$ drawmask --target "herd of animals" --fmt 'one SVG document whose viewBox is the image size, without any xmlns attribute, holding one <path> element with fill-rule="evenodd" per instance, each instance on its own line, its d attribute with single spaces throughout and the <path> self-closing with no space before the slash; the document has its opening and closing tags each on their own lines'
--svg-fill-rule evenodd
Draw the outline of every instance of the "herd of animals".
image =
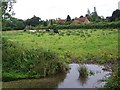
<svg viewBox="0 0 120 90">
<path fill-rule="evenodd" d="M 52 32 L 60 34 L 58 33 L 60 32 L 56 29 L 47 29 L 45 30 L 24 30 L 24 32 L 42 32 L 40 33 L 45 32 Z"/>
</svg>

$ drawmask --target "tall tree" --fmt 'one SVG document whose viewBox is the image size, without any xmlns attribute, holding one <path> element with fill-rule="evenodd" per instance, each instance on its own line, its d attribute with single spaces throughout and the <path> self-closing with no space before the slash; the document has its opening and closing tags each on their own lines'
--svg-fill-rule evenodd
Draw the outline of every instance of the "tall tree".
<svg viewBox="0 0 120 90">
<path fill-rule="evenodd" d="M 95 6 L 94 8 L 94 12 L 93 12 L 89 15 L 87 14 L 86 16 L 90 19 L 88 20 L 95 22 L 93 21 L 97 22 L 100 21 L 101 17 L 99 15 L 98 17 L 97 11 Z"/>
<path fill-rule="evenodd" d="M 14 16 L 14 11 L 12 10 L 13 8 L 13 4 L 16 3 L 16 0 L 2 0 L 1 2 L 0 0 L 1 6 L 0 10 L 1 8 L 0 12 L 2 10 L 1 16 L 2 18 L 1 22 L 2 20 L 2 27 L 5 26 L 7 21 L 6 21 L 9 17 L 9 20 L 12 16 L 13 14 Z"/>
<path fill-rule="evenodd" d="M 11 15 L 14 15 L 14 11 L 12 11 L 14 3 L 16 3 L 16 0 L 2 0 L 2 8 L 1 6 L 2 10 L 2 19 L 6 19 L 11 17 Z"/>
<path fill-rule="evenodd" d="M 35 15 L 30 19 L 28 19 L 25 21 L 26 25 L 36 26 L 39 25 L 41 18 L 37 17 Z"/>
<path fill-rule="evenodd" d="M 113 11 L 112 16 L 111 20 L 112 18 L 111 22 L 112 21 L 120 20 L 120 10 L 116 9 L 118 10 Z"/>
<path fill-rule="evenodd" d="M 91 16 L 90 15 L 90 10 L 88 8 L 87 13 L 87 15 Z"/>
<path fill-rule="evenodd" d="M 68 14 L 67 17 L 67 21 L 71 21 L 71 18 Z"/>
</svg>

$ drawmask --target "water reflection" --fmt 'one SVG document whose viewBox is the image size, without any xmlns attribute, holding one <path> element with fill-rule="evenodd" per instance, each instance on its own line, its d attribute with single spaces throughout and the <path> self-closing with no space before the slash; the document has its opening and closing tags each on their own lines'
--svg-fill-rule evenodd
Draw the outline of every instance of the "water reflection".
<svg viewBox="0 0 120 90">
<path fill-rule="evenodd" d="M 23 89 L 30 88 L 54 88 L 58 86 L 58 83 L 62 82 L 66 76 L 66 74 L 62 73 L 60 74 L 46 78 L 34 79 L 29 79 L 19 80 L 15 81 L 5 82 L 2 83 L 4 89 L 5 88 L 25 88 Z"/>
<path fill-rule="evenodd" d="M 70 64 L 71 69 L 70 69 L 69 73 L 67 73 L 66 77 L 63 82 L 62 82 L 58 84 L 58 88 L 90 88 L 101 87 L 105 85 L 106 83 L 99 82 L 101 83 L 98 82 L 98 81 L 104 78 L 106 75 L 111 73 L 112 72 L 104 71 L 102 70 L 103 66 L 96 65 L 92 64 L 85 64 L 84 66 L 86 67 L 88 75 L 80 75 L 78 68 L 79 68 L 79 64 L 72 63 L 74 64 Z M 94 73 L 90 75 L 89 73 L 91 72 Z"/>
<path fill-rule="evenodd" d="M 92 88 L 99 87 L 97 88 L 104 86 L 105 84 L 106 83 L 98 82 L 99 81 L 105 77 L 107 75 L 111 73 L 112 72 L 104 71 L 102 70 L 103 66 L 96 65 L 92 64 L 85 64 L 85 68 L 86 67 L 88 72 L 92 71 L 94 73 L 93 75 L 89 75 L 85 77 L 84 76 L 82 77 L 79 72 L 78 70 L 79 64 L 77 64 L 73 63 L 69 65 L 71 69 L 69 71 L 67 74 L 63 74 L 63 73 L 56 75 L 52 77 L 45 78 L 39 79 L 28 79 L 15 81 L 7 82 L 3 82 L 3 88 Z"/>
</svg>

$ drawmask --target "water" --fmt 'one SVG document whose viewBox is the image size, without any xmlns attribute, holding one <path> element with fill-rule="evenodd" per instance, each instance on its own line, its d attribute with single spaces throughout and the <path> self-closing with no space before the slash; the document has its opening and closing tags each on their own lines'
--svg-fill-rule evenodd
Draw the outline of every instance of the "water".
<svg viewBox="0 0 120 90">
<path fill-rule="evenodd" d="M 71 63 L 73 64 L 69 64 L 70 68 L 71 68 L 68 72 L 67 74 L 62 74 L 62 73 L 58 75 L 46 78 L 36 79 L 27 79 L 15 81 L 5 82 L 3 82 L 3 88 L 94 88 L 98 87 L 96 88 L 102 87 L 107 83 L 105 82 L 104 82 L 99 81 L 105 78 L 110 76 L 111 72 L 107 71 L 105 71 L 101 70 L 105 67 L 99 65 L 91 64 L 85 64 L 85 68 L 86 67 L 88 72 L 92 71 L 95 74 L 91 75 L 86 76 L 88 77 L 82 78 L 79 74 L 78 69 L 79 65 L 75 63 Z"/>
<path fill-rule="evenodd" d="M 104 71 L 101 69 L 105 67 L 97 65 L 91 64 L 87 64 L 85 65 L 88 71 L 91 71 L 95 74 L 93 75 L 87 75 L 89 76 L 85 78 L 81 78 L 79 75 L 78 69 L 79 65 L 77 64 L 70 64 L 71 70 L 70 69 L 69 73 L 67 73 L 66 77 L 63 82 L 62 82 L 58 84 L 58 88 L 89 88 L 102 87 L 107 83 L 103 82 L 100 82 L 100 80 L 102 80 L 106 76 L 110 75 L 110 72 L 106 71 Z"/>
</svg>

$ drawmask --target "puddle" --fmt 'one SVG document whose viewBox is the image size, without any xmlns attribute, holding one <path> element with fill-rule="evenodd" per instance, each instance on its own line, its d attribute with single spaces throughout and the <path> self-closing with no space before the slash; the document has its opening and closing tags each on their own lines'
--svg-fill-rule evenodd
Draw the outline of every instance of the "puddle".
<svg viewBox="0 0 120 90">
<path fill-rule="evenodd" d="M 97 65 L 93 64 L 86 64 L 84 65 L 87 69 L 88 72 L 92 72 L 94 74 L 88 74 L 88 76 L 83 78 L 82 76 L 81 78 L 79 71 L 78 72 L 79 64 L 73 63 L 68 65 L 70 66 L 70 69 L 67 74 L 62 74 L 62 73 L 55 76 L 50 77 L 46 78 L 36 79 L 27 79 L 15 81 L 5 82 L 2 83 L 4 89 L 5 88 L 96 88 L 105 87 L 103 86 L 107 83 L 105 82 L 101 82 L 100 80 L 107 78 L 110 76 L 111 72 L 107 71 L 103 71 L 104 66 Z"/>
</svg>

